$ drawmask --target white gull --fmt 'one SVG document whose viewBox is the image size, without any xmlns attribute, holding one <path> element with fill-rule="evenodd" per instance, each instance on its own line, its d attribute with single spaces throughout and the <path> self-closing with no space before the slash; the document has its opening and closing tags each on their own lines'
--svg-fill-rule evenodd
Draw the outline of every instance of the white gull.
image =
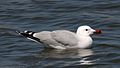
<svg viewBox="0 0 120 68">
<path fill-rule="evenodd" d="M 86 25 L 78 27 L 77 31 L 76 33 L 66 30 L 62 30 L 48 31 L 35 32 L 29 31 L 20 32 L 18 33 L 28 38 L 29 39 L 36 41 L 40 43 L 42 43 L 46 46 L 44 47 L 49 47 L 57 49 L 61 49 L 74 48 L 86 48 L 90 47 L 93 41 L 91 37 L 90 36 L 91 34 L 96 33 L 98 34 L 101 33 L 101 30 L 97 29 L 98 30 L 95 30 L 90 27 Z"/>
</svg>

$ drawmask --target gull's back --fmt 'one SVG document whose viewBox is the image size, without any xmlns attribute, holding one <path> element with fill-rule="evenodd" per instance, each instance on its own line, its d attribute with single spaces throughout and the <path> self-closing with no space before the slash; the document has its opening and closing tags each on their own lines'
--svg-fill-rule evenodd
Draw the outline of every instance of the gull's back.
<svg viewBox="0 0 120 68">
<path fill-rule="evenodd" d="M 42 43 L 47 45 L 48 47 L 49 45 L 56 46 L 67 47 L 71 46 L 69 47 L 74 47 L 76 44 L 77 46 L 78 40 L 76 37 L 76 34 L 72 32 L 65 30 L 57 30 L 55 31 L 51 31 L 53 32 L 48 31 L 44 31 L 40 32 L 34 34 L 34 37 L 38 38 L 38 40 L 39 38 Z"/>
</svg>

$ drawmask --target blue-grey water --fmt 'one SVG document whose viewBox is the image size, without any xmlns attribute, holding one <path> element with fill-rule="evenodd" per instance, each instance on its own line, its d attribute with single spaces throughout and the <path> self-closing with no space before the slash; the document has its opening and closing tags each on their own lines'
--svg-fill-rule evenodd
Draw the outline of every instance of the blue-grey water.
<svg viewBox="0 0 120 68">
<path fill-rule="evenodd" d="M 0 68 L 120 68 L 120 0 L 0 0 Z M 93 35 L 94 43 L 92 44 L 92 48 L 88 49 L 72 49 L 62 50 L 48 49 L 44 48 L 44 45 L 36 43 L 25 38 L 17 34 L 15 31 L 18 30 L 22 31 L 27 30 L 35 31 L 36 32 L 44 30 L 48 30 L 50 31 L 60 29 L 66 29 L 75 32 L 78 26 L 80 26 L 81 25 L 88 25 L 92 27 L 93 28 L 97 28 L 102 29 L 102 34 L 98 35 Z"/>
</svg>

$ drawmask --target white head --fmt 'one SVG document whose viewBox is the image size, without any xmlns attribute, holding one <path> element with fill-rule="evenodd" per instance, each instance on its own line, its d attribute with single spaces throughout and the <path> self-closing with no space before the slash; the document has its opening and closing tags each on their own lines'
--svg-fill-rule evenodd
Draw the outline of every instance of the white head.
<svg viewBox="0 0 120 68">
<path fill-rule="evenodd" d="M 97 31 L 95 30 L 90 27 L 86 25 L 83 26 L 80 26 L 77 30 L 77 35 L 86 36 L 88 36 L 94 33 L 95 32 Z"/>
<path fill-rule="evenodd" d="M 76 32 L 79 42 L 78 43 L 78 47 L 81 48 L 85 48 L 89 47 L 92 43 L 92 38 L 89 36 L 94 33 L 99 34 L 101 33 L 101 30 L 97 29 L 95 30 L 90 27 L 86 25 L 83 26 L 80 26 L 77 30 L 77 34 Z"/>
</svg>

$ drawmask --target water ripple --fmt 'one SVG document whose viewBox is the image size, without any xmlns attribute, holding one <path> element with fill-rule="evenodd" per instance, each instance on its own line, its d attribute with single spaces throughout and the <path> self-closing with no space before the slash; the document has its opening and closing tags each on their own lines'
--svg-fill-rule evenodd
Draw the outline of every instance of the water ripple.
<svg viewBox="0 0 120 68">
<path fill-rule="evenodd" d="M 119 9 L 120 5 L 119 6 L 120 1 L 118 0 L 73 0 L 23 0 L 1 0 L 0 5 L 0 39 L 1 43 L 0 44 L 1 45 L 0 50 L 0 67 L 3 68 L 37 68 L 42 67 L 42 68 L 46 67 L 59 68 L 67 68 L 65 67 L 74 68 L 84 67 L 99 68 L 115 68 L 119 67 L 120 59 L 120 53 L 119 48 L 120 50 L 120 44 L 119 40 L 120 36 L 120 22 L 119 24 L 120 18 L 120 13 Z M 93 35 L 94 43 L 92 48 L 90 49 L 82 49 L 58 50 L 48 49 L 44 48 L 44 45 L 35 43 L 20 36 L 15 32 L 18 30 L 22 31 L 27 30 L 31 30 L 37 32 L 37 31 L 48 30 L 65 29 L 70 30 L 76 32 L 76 29 L 81 25 L 86 25 L 86 24 L 92 27 L 93 28 L 97 28 L 102 29 L 102 34 L 100 35 Z"/>
</svg>

